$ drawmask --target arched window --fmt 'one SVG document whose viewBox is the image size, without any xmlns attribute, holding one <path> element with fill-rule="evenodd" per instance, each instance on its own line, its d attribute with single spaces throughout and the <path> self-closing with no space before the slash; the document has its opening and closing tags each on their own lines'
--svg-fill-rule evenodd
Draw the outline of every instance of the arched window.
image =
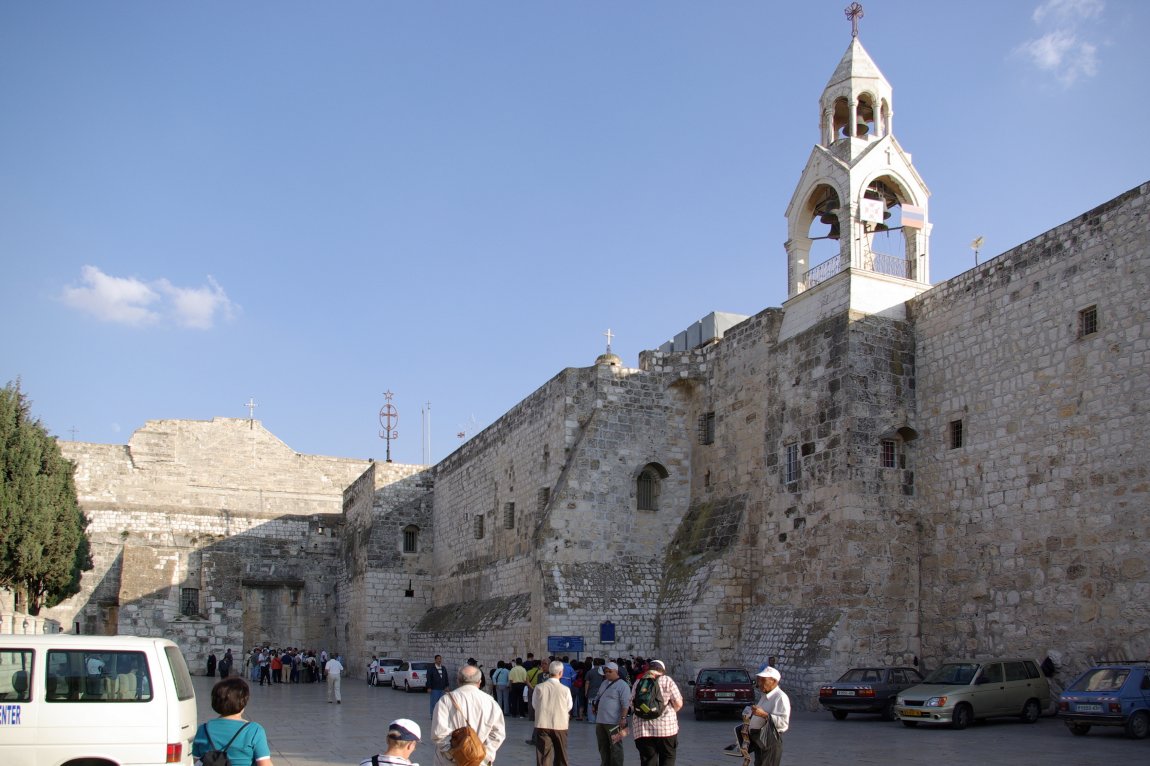
<svg viewBox="0 0 1150 766">
<path fill-rule="evenodd" d="M 661 480 L 668 476 L 667 470 L 661 465 L 657 463 L 648 463 L 639 473 L 636 478 L 636 509 L 652 511 L 658 510 Z"/>
<path fill-rule="evenodd" d="M 419 530 L 418 526 L 410 525 L 403 529 L 403 553 L 414 553 L 418 552 L 418 538 Z"/>
</svg>

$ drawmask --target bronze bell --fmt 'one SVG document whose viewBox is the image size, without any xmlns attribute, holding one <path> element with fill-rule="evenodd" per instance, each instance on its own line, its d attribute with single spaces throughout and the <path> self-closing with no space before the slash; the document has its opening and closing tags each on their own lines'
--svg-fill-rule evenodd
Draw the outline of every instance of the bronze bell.
<svg viewBox="0 0 1150 766">
<path fill-rule="evenodd" d="M 838 240 L 840 237 L 840 226 L 837 217 L 831 224 L 830 229 L 826 238 L 831 239 Z"/>
<path fill-rule="evenodd" d="M 838 220 L 838 216 L 832 212 L 828 211 L 822 213 L 819 218 L 820 223 L 830 225 L 837 224 Z"/>
</svg>

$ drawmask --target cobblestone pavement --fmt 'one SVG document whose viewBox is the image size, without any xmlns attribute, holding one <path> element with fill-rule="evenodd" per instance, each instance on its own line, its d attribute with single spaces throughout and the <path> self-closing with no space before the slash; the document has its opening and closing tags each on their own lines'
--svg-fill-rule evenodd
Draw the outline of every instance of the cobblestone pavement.
<svg viewBox="0 0 1150 766">
<path fill-rule="evenodd" d="M 1125 738 L 1119 728 L 1095 729 L 1086 737 L 1073 737 L 1059 720 L 1044 718 L 1032 726 L 1010 720 L 992 721 L 961 731 L 921 726 L 913 730 L 863 714 L 835 722 L 828 713 L 798 712 L 793 715 L 791 731 L 784 737 L 783 765 L 824 764 L 927 766 L 970 764 L 1052 764 L 1074 766 L 1150 763 L 1150 740 L 1136 741 Z M 342 705 L 326 704 L 324 684 L 254 686 L 246 717 L 265 725 L 273 751 L 273 766 L 358 766 L 361 760 L 383 749 L 386 723 L 398 717 L 409 717 L 424 727 L 426 738 L 430 724 L 427 695 L 396 692 L 387 687 L 368 687 L 362 679 L 344 679 Z M 731 742 L 735 719 L 694 720 L 689 702 L 680 713 L 680 736 L 677 762 L 680 766 L 739 765 L 742 761 L 723 755 L 722 748 Z M 507 721 L 508 737 L 498 752 L 497 766 L 534 766 L 534 749 L 523 742 L 532 733 L 529 721 L 512 719 Z M 569 753 L 572 766 L 599 766 L 593 725 L 572 721 L 569 737 Z M 195 677 L 201 722 L 215 716 L 210 707 L 211 678 Z M 425 743 L 416 748 L 415 760 L 423 766 L 435 766 L 431 746 Z M 638 757 L 631 740 L 625 748 L 625 763 L 637 766 Z"/>
</svg>

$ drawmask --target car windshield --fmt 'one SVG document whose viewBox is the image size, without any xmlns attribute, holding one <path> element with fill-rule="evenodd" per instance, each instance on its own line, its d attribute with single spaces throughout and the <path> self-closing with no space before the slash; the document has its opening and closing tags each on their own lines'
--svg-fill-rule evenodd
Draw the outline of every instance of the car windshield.
<svg viewBox="0 0 1150 766">
<path fill-rule="evenodd" d="M 923 684 L 958 684 L 965 685 L 970 684 L 979 669 L 980 665 L 976 663 L 950 663 L 942 666 L 932 672 L 924 679 Z"/>
<path fill-rule="evenodd" d="M 875 668 L 856 668 L 848 671 L 838 679 L 839 682 L 852 683 L 874 683 L 881 682 L 882 678 L 882 673 L 881 669 Z"/>
<path fill-rule="evenodd" d="M 1071 686 L 1069 691 L 1082 692 L 1114 692 L 1121 689 L 1129 676 L 1129 669 L 1123 668 L 1098 668 L 1087 673 Z"/>
</svg>

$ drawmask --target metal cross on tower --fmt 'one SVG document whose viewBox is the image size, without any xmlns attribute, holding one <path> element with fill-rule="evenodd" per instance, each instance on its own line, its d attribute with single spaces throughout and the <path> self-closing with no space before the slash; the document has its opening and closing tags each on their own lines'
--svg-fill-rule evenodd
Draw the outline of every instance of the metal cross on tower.
<svg viewBox="0 0 1150 766">
<path fill-rule="evenodd" d="M 864 16 L 863 7 L 859 2 L 854 2 L 845 9 L 845 16 L 851 21 L 852 27 L 852 38 L 857 38 L 858 34 L 858 20 Z"/>
<path fill-rule="evenodd" d="M 603 334 L 607 339 L 607 345 L 606 349 L 607 353 L 611 353 L 611 342 L 614 335 L 609 327 L 608 330 Z"/>
<path fill-rule="evenodd" d="M 391 403 L 394 394 L 389 390 L 384 393 L 386 402 L 379 412 L 379 419 L 382 427 L 379 434 L 380 438 L 385 440 L 386 444 L 386 463 L 392 462 L 390 452 L 390 441 L 398 438 L 398 433 L 394 426 L 398 423 L 398 411 Z"/>
<path fill-rule="evenodd" d="M 249 402 L 243 405 L 249 409 L 249 428 L 254 430 L 254 410 L 258 405 L 254 401 L 254 397 L 249 397 Z"/>
</svg>

